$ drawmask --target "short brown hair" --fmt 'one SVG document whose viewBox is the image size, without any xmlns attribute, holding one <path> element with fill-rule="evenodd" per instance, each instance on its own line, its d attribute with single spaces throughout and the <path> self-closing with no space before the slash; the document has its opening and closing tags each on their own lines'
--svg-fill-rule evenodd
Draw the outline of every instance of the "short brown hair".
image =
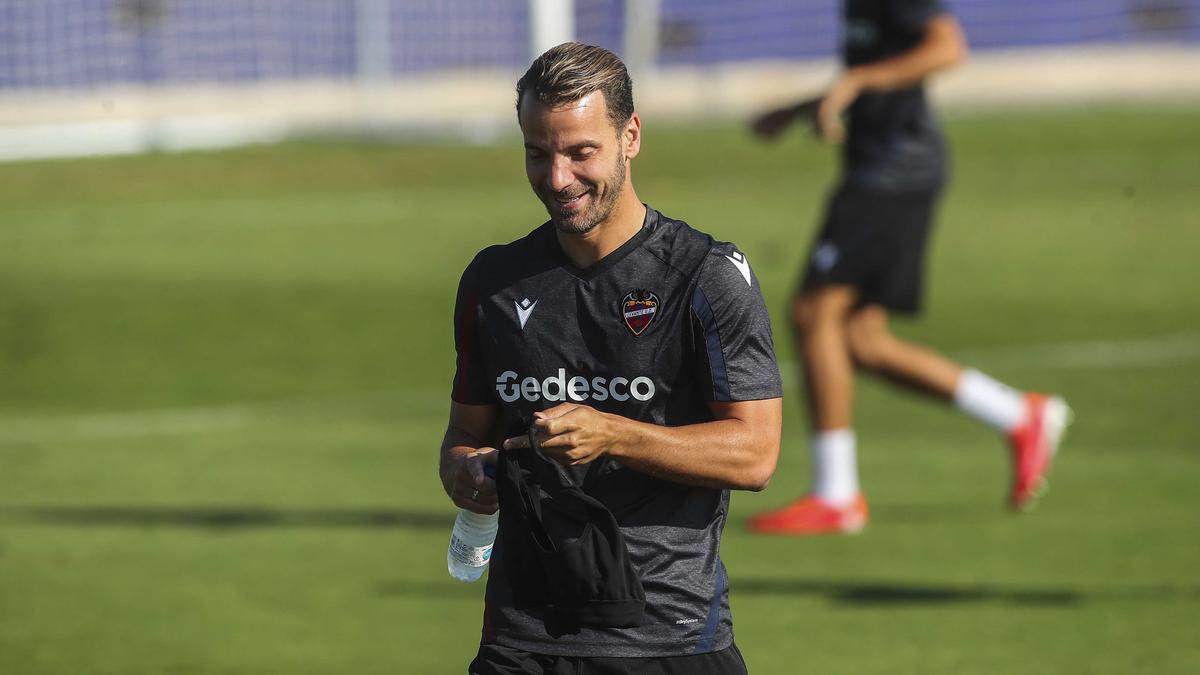
<svg viewBox="0 0 1200 675">
<path fill-rule="evenodd" d="M 523 97 L 528 92 L 540 104 L 551 107 L 561 106 L 578 100 L 596 91 L 602 91 L 606 97 L 608 117 L 613 126 L 619 129 L 630 119 L 634 112 L 632 82 L 625 65 L 615 54 L 601 47 L 575 42 L 568 42 L 553 47 L 536 58 L 517 84 L 516 108 L 519 113 Z"/>
</svg>

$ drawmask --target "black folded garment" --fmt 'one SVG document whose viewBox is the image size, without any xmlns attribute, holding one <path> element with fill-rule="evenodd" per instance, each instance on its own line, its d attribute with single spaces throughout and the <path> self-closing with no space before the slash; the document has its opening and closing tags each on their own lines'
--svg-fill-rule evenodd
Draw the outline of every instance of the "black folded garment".
<svg viewBox="0 0 1200 675">
<path fill-rule="evenodd" d="M 554 637 L 579 632 L 581 627 L 634 627 L 641 624 L 646 600 L 641 580 L 630 559 L 621 531 L 610 509 L 576 485 L 564 467 L 543 455 L 533 426 L 527 432 L 531 449 L 500 450 L 499 487 L 501 526 L 505 532 L 504 558 L 505 570 L 519 605 L 541 606 L 546 632 Z"/>
</svg>

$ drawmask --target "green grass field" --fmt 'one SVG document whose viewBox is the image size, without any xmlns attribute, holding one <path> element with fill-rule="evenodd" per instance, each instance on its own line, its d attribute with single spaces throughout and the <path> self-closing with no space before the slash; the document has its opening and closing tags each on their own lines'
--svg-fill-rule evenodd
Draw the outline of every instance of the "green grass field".
<svg viewBox="0 0 1200 675">
<path fill-rule="evenodd" d="M 454 512 L 435 475 L 452 371 L 451 309 L 458 275 L 479 247 L 519 237 L 544 219 L 524 180 L 517 139 L 500 147 L 295 144 L 213 153 L 0 165 L 0 673 L 412 673 L 463 673 L 479 637 L 482 585 L 459 585 L 445 571 L 445 549 Z M 789 370 L 784 454 L 772 485 L 762 494 L 736 494 L 724 542 L 738 641 L 754 673 L 1200 673 L 1200 451 L 1200 214 L 1200 112 L 1112 110 L 1027 113 L 953 120 L 957 174 L 934 241 L 926 317 L 896 327 L 1017 385 L 1065 393 L 1078 414 L 1048 496 L 1035 515 L 1016 517 L 1001 508 L 1008 477 L 1003 445 L 984 427 L 869 380 L 859 385 L 860 458 L 874 520 L 861 537 L 799 540 L 748 536 L 744 516 L 791 499 L 806 486 L 808 468 L 797 376 Z M 793 363 L 782 311 L 834 169 L 833 153 L 798 135 L 775 147 L 753 143 L 738 129 L 662 129 L 649 120 L 635 178 L 642 199 L 746 250 L 776 318 L 780 360 Z"/>
</svg>

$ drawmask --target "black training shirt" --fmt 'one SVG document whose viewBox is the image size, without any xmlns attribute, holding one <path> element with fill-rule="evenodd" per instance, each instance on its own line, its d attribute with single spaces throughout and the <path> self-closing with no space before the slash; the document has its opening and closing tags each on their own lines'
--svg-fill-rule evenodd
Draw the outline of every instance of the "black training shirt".
<svg viewBox="0 0 1200 675">
<path fill-rule="evenodd" d="M 845 181 L 858 187 L 892 193 L 934 189 L 940 187 L 945 178 L 945 143 L 929 105 L 922 84 L 896 91 L 863 93 L 850 107 L 848 139 L 844 147 Z M 947 11 L 941 0 L 844 0 L 843 57 L 847 68 L 888 59 L 915 47 L 922 40 L 928 21 Z"/>
<path fill-rule="evenodd" d="M 546 223 L 518 241 L 482 250 L 462 275 L 455 312 L 457 367 L 452 396 L 457 403 L 499 405 L 498 437 L 516 432 L 532 412 L 573 401 L 639 421 L 674 427 L 713 420 L 707 402 L 769 399 L 782 396 L 769 319 L 756 278 L 745 256 L 735 248 L 648 208 L 642 229 L 615 251 L 586 269 L 576 268 L 561 250 L 553 224 Z M 712 652 L 726 647 L 733 641 L 726 578 L 717 550 L 729 503 L 729 490 L 694 487 L 659 479 L 621 466 L 615 459 L 605 458 L 570 470 L 586 492 L 590 484 L 620 485 L 619 491 L 605 490 L 606 507 L 614 514 L 646 593 L 644 625 L 633 628 L 590 628 L 554 639 L 547 634 L 538 607 L 517 607 L 527 575 L 505 569 L 505 545 L 519 545 L 528 538 L 506 533 L 502 518 L 487 584 L 483 640 L 538 653 L 572 656 L 662 656 Z"/>
</svg>

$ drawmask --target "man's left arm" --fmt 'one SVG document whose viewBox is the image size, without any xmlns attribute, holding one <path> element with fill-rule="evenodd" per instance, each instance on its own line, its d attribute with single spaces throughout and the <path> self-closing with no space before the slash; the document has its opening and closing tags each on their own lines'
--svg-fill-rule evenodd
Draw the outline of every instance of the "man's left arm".
<svg viewBox="0 0 1200 675">
<path fill-rule="evenodd" d="M 543 452 L 548 457 L 566 465 L 586 464 L 608 454 L 625 466 L 663 479 L 697 486 L 758 491 L 764 489 L 775 469 L 780 447 L 782 398 L 745 401 L 709 402 L 709 408 L 715 417 L 713 421 L 677 427 L 664 427 L 598 411 L 588 406 L 568 403 L 534 414 L 534 423 Z M 507 448 L 528 448 L 528 439 L 522 436 L 509 439 L 503 445 Z"/>
<path fill-rule="evenodd" d="M 932 17 L 924 24 L 922 38 L 913 48 L 887 59 L 852 67 L 844 72 L 822 99 L 816 115 L 818 127 L 824 138 L 839 143 L 845 135 L 840 115 L 864 92 L 896 90 L 916 85 L 932 74 L 962 62 L 968 53 L 966 38 L 957 19 L 951 14 L 943 13 Z"/>
<path fill-rule="evenodd" d="M 851 68 L 843 76 L 852 80 L 863 90 L 885 91 L 909 87 L 919 83 L 935 72 L 954 66 L 965 59 L 968 51 L 965 35 L 957 19 L 952 14 L 944 13 L 930 18 L 924 26 L 922 39 L 912 48 L 890 58 Z"/>
<path fill-rule="evenodd" d="M 666 428 L 568 402 L 536 414 L 534 422 L 544 454 L 567 465 L 591 462 L 606 454 L 630 468 L 671 481 L 714 488 L 760 490 L 766 486 L 775 468 L 780 446 L 782 411 L 782 384 L 774 353 L 770 321 L 757 279 L 745 255 L 729 244 L 715 244 L 700 268 L 690 300 L 690 320 L 685 330 L 691 330 L 694 347 L 690 361 L 697 393 L 707 402 L 712 421 Z M 528 441 L 524 437 L 507 440 L 505 447 L 527 447 Z"/>
</svg>

